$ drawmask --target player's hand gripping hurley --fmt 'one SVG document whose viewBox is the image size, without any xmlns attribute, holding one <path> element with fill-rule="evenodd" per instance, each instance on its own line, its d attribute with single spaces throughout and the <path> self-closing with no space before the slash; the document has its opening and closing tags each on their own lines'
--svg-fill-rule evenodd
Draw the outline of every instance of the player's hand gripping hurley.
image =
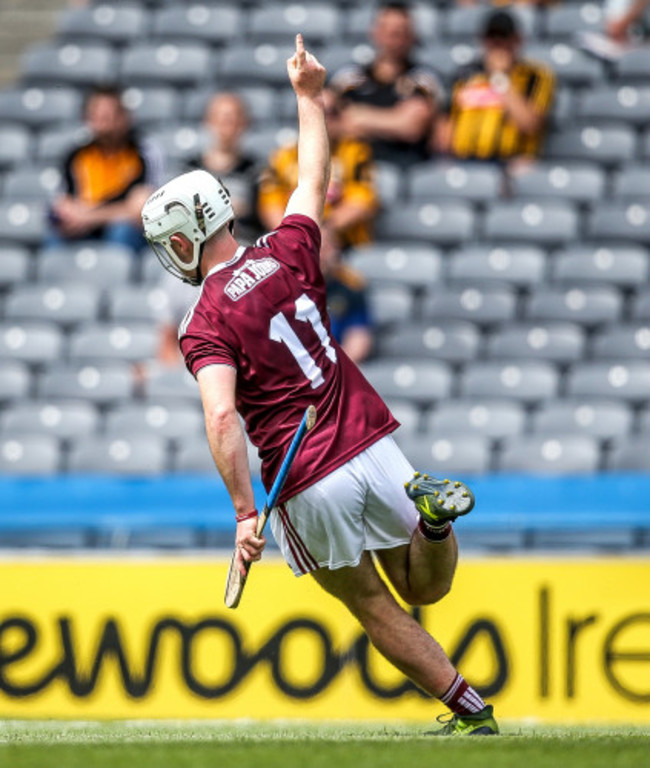
<svg viewBox="0 0 650 768">
<path fill-rule="evenodd" d="M 256 534 L 259 538 L 263 531 L 271 511 L 275 506 L 301 442 L 308 432 L 315 424 L 317 414 L 315 406 L 309 406 L 306 410 L 268 495 L 263 509 L 258 517 Z M 246 575 L 241 574 L 237 561 L 237 550 L 234 551 L 227 577 L 224 599 L 227 608 L 236 608 L 239 604 L 252 562 L 245 561 Z"/>
</svg>

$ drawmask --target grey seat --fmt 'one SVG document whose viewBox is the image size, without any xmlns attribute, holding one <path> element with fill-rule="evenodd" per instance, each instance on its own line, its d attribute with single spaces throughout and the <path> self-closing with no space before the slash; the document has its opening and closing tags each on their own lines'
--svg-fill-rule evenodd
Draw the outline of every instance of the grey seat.
<svg viewBox="0 0 650 768">
<path fill-rule="evenodd" d="M 215 58 L 209 47 L 198 42 L 191 44 L 153 43 L 145 42 L 136 44 L 124 51 L 120 68 L 120 80 L 126 85 L 140 85 L 144 84 L 180 87 L 187 86 L 194 87 L 206 82 L 215 74 Z"/>
<path fill-rule="evenodd" d="M 286 61 L 295 51 L 295 46 L 281 45 L 274 45 L 270 43 L 262 43 L 251 48 L 250 44 L 235 44 L 225 49 L 221 57 L 220 68 L 220 75 L 224 85 L 230 87 L 240 84 L 250 85 L 263 84 L 281 86 L 286 85 Z"/>
<path fill-rule="evenodd" d="M 416 49 L 415 56 L 417 62 L 433 69 L 444 81 L 446 85 L 451 86 L 458 70 L 470 64 L 476 57 L 476 48 L 472 41 L 461 40 L 447 41 L 444 38 L 436 41 L 436 44 Z"/>
<path fill-rule="evenodd" d="M 66 8 L 60 16 L 56 31 L 59 39 L 67 41 L 102 42 L 110 44 L 122 44 L 142 38 L 148 30 L 148 13 L 144 8 L 133 6 L 119 6 L 103 4 L 95 7 L 79 8 Z"/>
<path fill-rule="evenodd" d="M 413 294 L 409 287 L 404 285 L 375 285 L 368 290 L 368 302 L 373 323 L 378 326 L 383 326 L 395 323 L 408 321 L 415 316 L 415 303 Z"/>
<path fill-rule="evenodd" d="M 584 161 L 597 162 L 607 166 L 628 162 L 634 158 L 637 146 L 637 136 L 633 127 L 623 123 L 615 125 L 604 125 L 592 124 L 578 127 L 574 126 L 554 130 L 549 133 L 544 146 L 543 156 L 548 159 L 578 162 Z"/>
<path fill-rule="evenodd" d="M 106 362 L 119 361 L 123 360 L 132 362 L 147 361 L 155 358 L 158 340 L 157 330 L 152 324 L 130 323 L 128 324 L 97 324 L 84 327 L 71 333 L 69 352 L 71 361 L 76 362 L 83 361 Z"/>
<path fill-rule="evenodd" d="M 625 122 L 633 125 L 644 126 L 650 118 L 650 87 L 637 86 L 629 85 L 603 85 L 585 90 L 578 103 L 578 117 L 584 120 L 591 121 L 611 120 Z"/>
<path fill-rule="evenodd" d="M 421 411 L 417 404 L 403 400 L 390 400 L 385 403 L 393 415 L 400 424 L 399 433 L 412 435 L 419 432 L 422 422 Z"/>
<path fill-rule="evenodd" d="M 546 36 L 557 39 L 564 39 L 571 38 L 579 31 L 590 31 L 595 32 L 602 31 L 604 23 L 604 17 L 603 8 L 595 3 L 584 1 L 572 3 L 547 9 L 543 26 L 543 32 Z"/>
<path fill-rule="evenodd" d="M 42 129 L 46 126 L 57 124 L 68 124 L 81 118 L 81 93 L 74 88 L 70 87 L 55 86 L 47 88 L 30 87 L 10 89 L 0 92 L 0 114 L 4 121 L 13 122 L 36 129 Z"/>
<path fill-rule="evenodd" d="M 340 37 L 340 16 L 337 8 L 324 3 L 314 3 L 307 6 L 296 3 L 292 5 L 277 3 L 271 3 L 251 9 L 249 17 L 248 38 L 255 44 L 269 41 L 284 44 L 292 43 L 297 33 L 301 32 L 310 45 L 326 43 Z"/>
<path fill-rule="evenodd" d="M 280 115 L 281 108 L 279 94 L 272 88 L 263 85 L 261 86 L 242 86 L 237 88 L 237 93 L 245 103 L 252 125 L 254 126 L 268 122 L 274 122 Z M 188 121 L 202 122 L 209 102 L 215 94 L 216 90 L 212 88 L 194 90 L 186 95 L 183 111 L 183 118 Z M 293 97 L 292 106 L 295 112 L 295 96 L 291 90 Z"/>
<path fill-rule="evenodd" d="M 147 131 L 147 138 L 158 147 L 168 162 L 174 163 L 178 162 L 183 163 L 196 156 L 201 154 L 207 143 L 207 136 L 201 128 L 191 124 L 181 124 L 150 126 Z"/>
<path fill-rule="evenodd" d="M 0 248 L 0 288 L 3 289 L 20 284 L 27 280 L 30 272 L 31 262 L 30 252 L 28 248 L 24 246 L 14 246 L 2 245 Z"/>
<path fill-rule="evenodd" d="M 94 241 L 79 241 L 41 251 L 37 260 L 37 281 L 45 283 L 84 283 L 103 288 L 127 283 L 131 278 L 133 267 L 133 257 L 128 247 Z"/>
<path fill-rule="evenodd" d="M 23 323 L 10 321 L 0 323 L 0 359 L 3 363 L 7 360 L 17 360 L 34 365 L 43 365 L 61 358 L 64 348 L 64 337 L 60 329 L 55 324 L 39 323 Z"/>
<path fill-rule="evenodd" d="M 27 284 L 14 288 L 7 298 L 5 306 L 5 316 L 8 320 L 31 321 L 54 321 L 62 326 L 93 321 L 98 317 L 100 302 L 100 289 L 94 286 L 79 284 L 46 285 L 42 284 Z"/>
<path fill-rule="evenodd" d="M 650 287 L 647 287 L 640 290 L 632 299 L 630 303 L 630 316 L 632 320 L 650 321 Z"/>
<path fill-rule="evenodd" d="M 361 3 L 354 3 L 345 21 L 343 32 L 347 40 L 353 42 L 367 42 L 374 16 L 374 9 L 371 4 Z M 440 15 L 438 9 L 425 2 L 416 2 L 410 5 L 414 21 L 414 25 L 418 33 L 418 38 L 422 41 L 427 41 L 439 36 L 439 27 Z"/>
<path fill-rule="evenodd" d="M 28 366 L 24 363 L 14 360 L 4 361 L 0 369 L 0 403 L 4 403 L 23 400 L 31 395 L 32 383 L 32 379 Z"/>
<path fill-rule="evenodd" d="M 35 159 L 43 163 L 61 163 L 66 155 L 74 148 L 88 140 L 89 134 L 86 126 L 80 123 L 71 124 L 44 129 L 39 134 L 36 141 Z"/>
<path fill-rule="evenodd" d="M 32 141 L 30 133 L 25 127 L 17 125 L 0 125 L 0 169 L 9 168 L 13 166 L 18 166 L 22 163 L 28 160 L 31 155 L 32 149 Z"/>
<path fill-rule="evenodd" d="M 55 437 L 48 435 L 12 435 L 4 434 L 0 439 L 0 475 L 9 476 L 51 476 L 58 473 L 60 466 L 60 455 L 59 442 Z"/>
<path fill-rule="evenodd" d="M 130 435 L 113 436 L 94 435 L 77 439 L 72 442 L 68 459 L 68 468 L 71 473 L 86 473 L 104 475 L 152 476 L 162 475 L 168 467 L 168 450 L 167 441 L 155 435 Z"/>
<path fill-rule="evenodd" d="M 522 433 L 526 423 L 526 410 L 522 404 L 513 400 L 472 400 L 468 401 L 464 400 L 454 400 L 442 401 L 427 415 L 425 423 L 427 432 L 432 435 L 443 434 L 458 434 L 481 435 L 492 440 L 498 440 L 505 437 Z"/>
<path fill-rule="evenodd" d="M 108 296 L 108 318 L 115 323 L 136 321 L 153 323 L 157 322 L 161 314 L 165 312 L 169 304 L 168 294 L 158 286 L 130 285 L 124 285 L 113 288 Z"/>
<path fill-rule="evenodd" d="M 161 124 L 177 120 L 179 115 L 181 101 L 176 91 L 172 88 L 159 86 L 148 88 L 129 87 L 123 92 L 122 99 L 129 110 L 133 124 L 140 129 L 144 130 L 152 125 Z"/>
<path fill-rule="evenodd" d="M 522 472 L 545 475 L 564 475 L 593 474 L 600 469 L 600 448 L 597 440 L 587 435 L 559 435 L 524 435 L 514 436 L 505 440 L 498 459 L 498 470 L 502 472 Z"/>
<path fill-rule="evenodd" d="M 650 432 L 650 405 L 647 405 L 641 409 L 638 416 L 638 428 L 639 432 L 647 436 Z"/>
<path fill-rule="evenodd" d="M 170 368 L 165 366 L 150 366 L 145 385 L 145 395 L 147 400 L 160 403 L 180 400 L 194 402 L 200 402 L 198 386 L 195 380 L 185 367 Z"/>
<path fill-rule="evenodd" d="M 576 322 L 586 326 L 592 326 L 615 321 L 622 316 L 623 306 L 623 298 L 619 290 L 605 285 L 601 287 L 579 287 L 553 288 L 545 286 L 538 289 L 525 301 L 524 315 L 528 320 L 547 321 L 563 321 Z"/>
<path fill-rule="evenodd" d="M 407 177 L 408 196 L 413 201 L 428 201 L 434 198 L 444 198 L 466 200 L 472 202 L 486 202 L 497 198 L 500 194 L 503 180 L 501 172 L 493 165 L 451 164 L 438 162 L 415 165 Z"/>
<path fill-rule="evenodd" d="M 487 239 L 503 242 L 511 241 L 526 242 L 548 246 L 571 242 L 577 238 L 579 230 L 579 221 L 577 212 L 571 204 L 566 201 L 562 202 L 498 202 L 493 204 L 486 213 L 484 224 L 484 235 Z"/>
<path fill-rule="evenodd" d="M 646 202 L 641 200 L 636 202 L 603 202 L 595 206 L 588 216 L 586 228 L 587 236 L 596 241 L 608 240 L 613 241 L 629 241 L 648 242 L 650 238 L 650 213 Z"/>
<path fill-rule="evenodd" d="M 48 202 L 59 192 L 62 177 L 59 168 L 53 165 L 47 165 L 39 167 L 24 167 L 8 172 L 4 182 L 4 194 L 7 199 L 25 201 Z"/>
<path fill-rule="evenodd" d="M 379 352 L 382 358 L 413 358 L 439 360 L 451 363 L 462 363 L 476 358 L 481 340 L 481 334 L 474 324 L 464 321 L 430 321 L 415 323 L 404 323 L 386 331 L 378 337 Z"/>
<path fill-rule="evenodd" d="M 71 86 L 91 86 L 96 83 L 107 82 L 115 79 L 119 64 L 119 56 L 110 46 L 95 44 L 83 46 L 75 43 L 55 44 L 48 43 L 31 47 L 21 59 L 22 81 L 28 84 L 52 86 L 56 84 Z"/>
<path fill-rule="evenodd" d="M 105 431 L 107 435 L 158 435 L 169 440 L 176 440 L 193 435 L 199 435 L 205 438 L 203 413 L 198 404 L 185 402 L 169 403 L 157 403 L 151 401 L 144 403 L 126 403 L 116 406 L 107 413 L 105 424 Z"/>
<path fill-rule="evenodd" d="M 617 325 L 597 331 L 592 339 L 592 354 L 595 359 L 637 359 L 641 360 L 650 359 L 650 322 L 633 324 Z"/>
<path fill-rule="evenodd" d="M 268 124 L 249 130 L 245 135 L 242 141 L 242 146 L 243 150 L 252 155 L 260 164 L 266 162 L 271 154 L 283 146 L 292 145 L 297 141 L 297 133 L 295 125 Z"/>
<path fill-rule="evenodd" d="M 648 72 L 650 71 L 650 49 L 642 46 L 629 51 L 622 56 L 618 61 L 614 62 L 614 66 L 618 81 L 629 83 L 634 82 L 647 83 Z"/>
<path fill-rule="evenodd" d="M 207 442 L 204 436 L 197 435 L 180 440 L 178 447 L 174 454 L 172 465 L 175 472 L 185 474 L 215 474 L 217 470 Z"/>
<path fill-rule="evenodd" d="M 544 63 L 553 71 L 560 83 L 583 87 L 601 82 L 604 76 L 604 69 L 601 61 L 572 46 L 568 41 L 544 41 L 538 40 L 526 46 L 526 58 Z"/>
<path fill-rule="evenodd" d="M 243 25 L 242 10 L 234 5 L 223 7 L 197 3 L 193 3 L 185 7 L 176 3 L 155 12 L 151 32 L 153 39 L 168 39 L 174 41 L 184 40 L 188 42 L 199 41 L 213 45 L 222 45 L 241 38 Z"/>
<path fill-rule="evenodd" d="M 648 435 L 640 435 L 626 438 L 616 442 L 608 458 L 606 468 L 609 470 L 619 472 L 639 472 L 647 475 L 650 471 L 650 451 L 648 451 Z"/>
<path fill-rule="evenodd" d="M 525 359 L 545 360 L 557 363 L 569 363 L 583 358 L 585 347 L 585 332 L 579 325 L 565 322 L 548 322 L 544 323 L 528 323 L 507 326 L 494 331 L 487 338 L 487 356 L 492 360 Z"/>
<path fill-rule="evenodd" d="M 513 319 L 516 311 L 517 299 L 514 289 L 509 287 L 497 287 L 481 285 L 471 285 L 467 287 L 450 289 L 441 287 L 436 287 L 426 294 L 423 300 L 422 311 L 422 317 L 429 319 L 468 320 L 481 325 L 491 325 L 495 323 L 507 322 Z"/>
<path fill-rule="evenodd" d="M 403 193 L 403 175 L 401 169 L 397 166 L 387 162 L 376 162 L 374 165 L 374 183 L 380 203 L 382 206 L 390 206 L 401 200 Z"/>
<path fill-rule="evenodd" d="M 132 397 L 134 384 L 131 366 L 126 363 L 112 363 L 100 365 L 66 365 L 54 366 L 41 374 L 37 383 L 38 396 L 45 399 L 76 400 L 82 399 L 103 406 Z"/>
<path fill-rule="evenodd" d="M 650 159 L 650 130 L 646 130 L 642 137 L 640 149 L 641 156 L 645 159 Z"/>
<path fill-rule="evenodd" d="M 423 240 L 439 245 L 451 246 L 458 245 L 471 239 L 474 235 L 476 224 L 474 211 L 469 203 L 461 201 L 456 202 L 424 203 L 408 203 L 398 208 L 391 208 L 380 213 L 376 221 L 376 238 L 383 239 Z"/>
<path fill-rule="evenodd" d="M 622 200 L 639 201 L 644 199 L 645 203 L 650 196 L 650 165 L 642 165 L 632 164 L 621 169 L 612 175 L 612 193 L 614 197 Z"/>
<path fill-rule="evenodd" d="M 355 64 L 361 66 L 366 66 L 371 62 L 374 56 L 374 51 L 368 40 L 362 33 L 349 43 L 343 43 L 331 42 L 323 48 L 319 56 L 319 60 L 326 67 L 327 71 L 334 75 L 341 70 L 351 65 Z"/>
<path fill-rule="evenodd" d="M 446 398 L 450 395 L 453 381 L 452 373 L 447 364 L 437 361 L 422 362 L 421 360 L 405 361 L 376 360 L 363 365 L 362 370 L 370 382 L 385 399 L 402 399 L 423 405 L 428 405 L 437 400 Z"/>
<path fill-rule="evenodd" d="M 650 383 L 650 362 L 638 360 L 634 361 L 588 362 L 574 365 L 568 374 L 566 383 L 567 393 L 570 397 L 598 397 L 617 398 L 632 403 L 642 403 L 647 400 Z"/>
<path fill-rule="evenodd" d="M 528 360 L 521 360 L 516 362 L 475 362 L 466 365 L 460 376 L 460 396 L 466 398 L 511 398 L 519 402 L 533 404 L 556 396 L 559 388 L 559 375 L 554 365 L 546 361 Z"/>
<path fill-rule="evenodd" d="M 474 41 L 480 37 L 489 9 L 480 6 L 470 6 L 450 7 L 444 16 L 443 28 L 445 37 L 458 38 L 470 41 Z M 536 9 L 531 6 L 513 6 L 511 10 L 517 21 L 524 37 L 530 37 L 535 33 L 537 25 L 537 16 Z"/>
<path fill-rule="evenodd" d="M 0 201 L 0 241 L 8 241 L 29 246 L 36 246 L 41 242 L 46 232 L 46 208 L 42 202 L 14 202 L 8 201 Z"/>
<path fill-rule="evenodd" d="M 511 175 L 511 185 L 513 193 L 517 198 L 566 200 L 581 203 L 590 203 L 601 200 L 605 189 L 606 174 L 600 166 L 594 163 L 580 163 L 540 162 Z"/>
<path fill-rule="evenodd" d="M 348 255 L 349 263 L 363 274 L 370 284 L 404 285 L 415 289 L 434 284 L 441 278 L 442 258 L 439 250 L 423 243 L 391 242 L 383 241 L 355 248 Z"/>
<path fill-rule="evenodd" d="M 633 416 L 630 407 L 622 401 L 593 398 L 579 398 L 581 399 L 557 400 L 542 404 L 531 416 L 532 431 L 539 434 L 585 434 L 600 440 L 606 440 L 627 435 L 632 430 Z"/>
<path fill-rule="evenodd" d="M 565 285 L 590 285 L 601 284 L 605 286 L 634 287 L 647 281 L 650 274 L 650 261 L 646 249 L 633 244 L 628 246 L 577 245 L 556 253 L 552 261 L 552 280 Z M 604 205 L 602 215 L 607 217 L 607 209 Z"/>
<path fill-rule="evenodd" d="M 448 279 L 451 285 L 461 287 L 469 284 L 490 286 L 510 285 L 520 288 L 526 288 L 540 283 L 545 279 L 546 269 L 546 254 L 543 248 L 533 245 L 507 245 L 501 246 L 486 244 L 472 244 L 451 253 L 447 261 Z"/>
<path fill-rule="evenodd" d="M 63 401 L 50 400 L 46 401 L 17 403 L 7 408 L 0 416 L 0 429 L 6 434 L 22 435 L 26 434 L 43 435 L 51 435 L 59 439 L 66 440 L 95 433 L 98 429 L 100 420 L 97 408 L 89 401 Z"/>
<path fill-rule="evenodd" d="M 439 477 L 449 477 L 459 479 L 469 476 L 485 474 L 490 468 L 491 450 L 489 440 L 478 435 L 401 435 L 397 432 L 396 441 L 412 465 L 421 471 L 429 471 Z"/>
</svg>

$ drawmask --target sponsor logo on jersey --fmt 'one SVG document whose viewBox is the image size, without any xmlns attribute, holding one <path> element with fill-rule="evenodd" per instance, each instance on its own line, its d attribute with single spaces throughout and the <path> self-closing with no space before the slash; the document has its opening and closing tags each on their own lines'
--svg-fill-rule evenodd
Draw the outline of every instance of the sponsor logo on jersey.
<svg viewBox="0 0 650 768">
<path fill-rule="evenodd" d="M 237 301 L 247 294 L 280 268 L 280 263 L 270 256 L 255 260 L 247 260 L 244 265 L 236 270 L 224 289 L 225 294 L 233 301 Z"/>
</svg>

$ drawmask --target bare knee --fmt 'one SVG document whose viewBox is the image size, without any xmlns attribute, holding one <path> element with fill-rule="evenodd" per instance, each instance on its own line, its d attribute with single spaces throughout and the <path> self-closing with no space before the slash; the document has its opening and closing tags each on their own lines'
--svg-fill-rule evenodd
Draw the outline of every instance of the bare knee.
<svg viewBox="0 0 650 768">
<path fill-rule="evenodd" d="M 450 592 L 452 584 L 452 578 L 445 580 L 438 580 L 432 583 L 415 588 L 410 586 L 398 590 L 401 599 L 410 606 L 416 606 L 431 605 L 437 603 Z"/>
</svg>

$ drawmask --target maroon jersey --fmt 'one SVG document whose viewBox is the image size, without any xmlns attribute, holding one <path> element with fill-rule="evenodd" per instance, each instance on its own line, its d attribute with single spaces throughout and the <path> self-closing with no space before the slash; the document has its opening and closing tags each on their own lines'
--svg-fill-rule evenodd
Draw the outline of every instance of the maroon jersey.
<svg viewBox="0 0 650 768">
<path fill-rule="evenodd" d="M 228 364 L 237 370 L 236 407 L 244 419 L 250 440 L 258 449 L 262 464 L 262 479 L 268 491 L 307 406 L 314 404 L 318 412 L 317 424 L 301 445 L 280 498 L 281 502 L 299 493 L 399 426 L 378 394 L 332 338 L 326 307 L 326 290 L 319 263 L 320 229 L 309 217 L 297 214 L 286 217 L 278 229 L 262 237 L 255 247 L 239 249 L 233 259 L 212 269 L 205 278 L 199 298 L 180 326 L 180 345 L 188 368 L 194 376 L 204 365 Z"/>
</svg>

